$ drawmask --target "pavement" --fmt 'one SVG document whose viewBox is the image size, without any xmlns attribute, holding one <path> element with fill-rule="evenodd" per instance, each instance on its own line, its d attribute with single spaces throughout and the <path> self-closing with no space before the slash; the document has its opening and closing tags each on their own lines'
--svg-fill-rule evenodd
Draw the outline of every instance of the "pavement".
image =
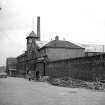
<svg viewBox="0 0 105 105">
<path fill-rule="evenodd" d="M 74 88 L 68 88 L 53 86 L 45 82 L 41 82 L 29 81 L 27 79 L 19 78 L 7 77 L 9 78 L 0 78 L 0 105 L 105 105 L 105 92 L 101 91 L 95 91 L 86 89 Z"/>
</svg>

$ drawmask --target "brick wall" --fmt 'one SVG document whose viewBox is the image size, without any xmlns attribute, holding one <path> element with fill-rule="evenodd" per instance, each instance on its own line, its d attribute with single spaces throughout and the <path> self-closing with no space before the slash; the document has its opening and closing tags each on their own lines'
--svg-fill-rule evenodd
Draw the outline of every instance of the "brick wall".
<svg viewBox="0 0 105 105">
<path fill-rule="evenodd" d="M 36 64 L 36 68 L 35 72 L 38 71 L 39 71 L 40 76 L 43 76 L 44 74 L 44 63 L 39 62 L 39 63 Z"/>
<path fill-rule="evenodd" d="M 19 62 L 18 64 L 17 62 L 16 71 L 16 76 L 20 76 L 18 75 L 24 76 L 26 71 L 24 70 L 26 69 L 25 66 L 25 62 Z"/>
<path fill-rule="evenodd" d="M 60 48 L 48 48 L 46 49 L 46 53 L 47 55 L 49 60 L 53 61 L 54 60 L 58 60 L 62 59 L 73 58 L 80 57 L 84 56 L 84 49 L 74 49 Z"/>
<path fill-rule="evenodd" d="M 101 55 L 102 56 L 98 55 L 89 57 L 84 57 L 72 59 L 61 60 L 57 61 L 49 62 L 46 64 L 46 75 L 55 76 L 55 77 L 68 76 L 75 78 L 81 79 L 84 80 L 90 80 L 88 81 L 95 80 L 97 78 L 101 79 L 105 79 L 105 54 Z"/>
</svg>

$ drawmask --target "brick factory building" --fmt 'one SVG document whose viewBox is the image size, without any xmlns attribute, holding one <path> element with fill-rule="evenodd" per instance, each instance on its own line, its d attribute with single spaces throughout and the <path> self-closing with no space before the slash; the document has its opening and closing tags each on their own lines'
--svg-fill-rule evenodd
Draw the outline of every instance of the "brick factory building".
<svg viewBox="0 0 105 105">
<path fill-rule="evenodd" d="M 40 39 L 40 17 L 37 17 L 37 35 L 33 30 L 27 37 L 27 48 L 25 52 L 17 57 L 16 75 L 18 76 L 22 76 L 23 77 L 30 73 L 33 78 L 35 78 L 38 76 L 51 76 L 55 77 L 68 76 L 74 78 L 76 78 L 86 80 L 96 80 L 96 78 L 103 79 L 105 79 L 105 69 L 104 71 L 105 65 L 105 54 L 102 52 L 94 52 L 90 51 L 86 52 L 85 48 L 79 46 L 75 44 L 68 41 L 60 40 L 59 41 L 59 36 L 56 36 L 55 39 L 48 42 L 42 41 Z"/>
<path fill-rule="evenodd" d="M 16 74 L 16 67 L 17 59 L 12 57 L 11 58 L 7 58 L 6 63 L 6 72 L 7 72 L 9 76 L 15 76 Z"/>
<path fill-rule="evenodd" d="M 27 48 L 25 52 L 17 57 L 17 74 L 22 76 L 26 75 L 30 70 L 34 77 L 35 76 L 37 75 L 35 74 L 39 74 L 41 76 L 46 75 L 46 69 L 45 71 L 47 63 L 47 62 L 59 60 L 66 59 L 70 58 L 69 59 L 73 58 L 82 57 L 84 56 L 84 53 L 85 49 L 75 44 L 68 41 L 61 40 L 60 41 L 58 36 L 55 37 L 55 39 L 48 42 L 41 41 L 40 38 L 40 17 L 37 17 L 37 35 L 33 30 L 29 35 L 26 39 L 27 39 Z"/>
</svg>

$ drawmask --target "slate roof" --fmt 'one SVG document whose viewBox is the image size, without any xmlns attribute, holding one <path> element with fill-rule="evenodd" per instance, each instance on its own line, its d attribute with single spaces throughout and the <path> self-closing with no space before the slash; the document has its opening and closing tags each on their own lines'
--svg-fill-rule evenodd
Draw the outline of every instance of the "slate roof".
<svg viewBox="0 0 105 105">
<path fill-rule="evenodd" d="M 43 48 L 44 47 L 57 48 L 64 48 L 77 49 L 85 49 L 75 44 L 68 41 L 58 40 L 53 40 L 49 42 L 42 47 Z"/>
<path fill-rule="evenodd" d="M 49 43 L 45 41 L 36 41 L 37 46 L 40 48 L 44 47 L 45 45 L 45 44 Z"/>
<path fill-rule="evenodd" d="M 37 37 L 37 34 L 33 31 L 29 34 L 30 35 L 25 38 L 27 39 L 29 37 Z"/>
<path fill-rule="evenodd" d="M 37 36 L 35 32 L 33 31 L 28 35 L 31 36 L 36 37 Z"/>
</svg>

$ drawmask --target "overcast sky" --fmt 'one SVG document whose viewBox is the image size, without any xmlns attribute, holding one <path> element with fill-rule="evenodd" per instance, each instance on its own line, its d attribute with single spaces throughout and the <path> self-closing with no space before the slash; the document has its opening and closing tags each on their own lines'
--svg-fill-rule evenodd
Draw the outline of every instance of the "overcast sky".
<svg viewBox="0 0 105 105">
<path fill-rule="evenodd" d="M 105 37 L 104 39 L 105 33 L 105 0 L 0 0 L 0 7 L 2 7 L 2 9 L 0 12 L 0 61 L 0 65 L 4 65 L 5 63 L 6 57 L 15 57 L 25 51 L 26 47 L 26 39 L 25 39 L 32 30 L 32 20 L 34 16 L 34 22 L 35 26 L 34 30 L 36 33 L 36 22 L 37 16 L 41 16 L 41 40 L 48 41 L 52 40 L 57 35 L 62 39 L 64 38 L 69 41 L 76 43 L 100 44 L 105 44 Z"/>
</svg>

